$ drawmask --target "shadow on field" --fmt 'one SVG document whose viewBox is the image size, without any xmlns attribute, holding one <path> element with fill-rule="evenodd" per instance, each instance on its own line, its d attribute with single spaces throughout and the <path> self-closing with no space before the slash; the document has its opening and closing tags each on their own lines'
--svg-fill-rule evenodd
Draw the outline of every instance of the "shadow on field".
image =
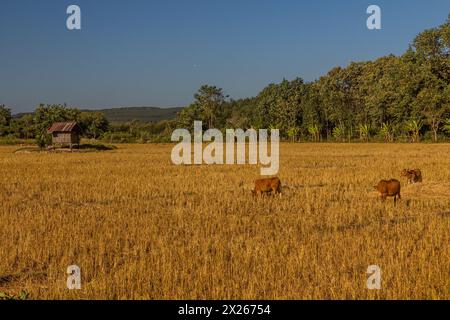
<svg viewBox="0 0 450 320">
<path fill-rule="evenodd" d="M 50 146 L 46 148 L 40 148 L 35 146 L 29 147 L 23 147 L 18 149 L 13 152 L 16 153 L 81 153 L 90 152 L 109 151 L 118 149 L 115 145 L 93 144 L 82 144 L 78 146 L 75 146 L 71 149 L 66 147 L 62 148 L 58 148 L 56 147 Z"/>
<path fill-rule="evenodd" d="M 87 150 L 104 151 L 108 151 L 117 149 L 117 147 L 112 145 L 94 144 L 83 144 L 78 147 L 79 150 Z"/>
</svg>

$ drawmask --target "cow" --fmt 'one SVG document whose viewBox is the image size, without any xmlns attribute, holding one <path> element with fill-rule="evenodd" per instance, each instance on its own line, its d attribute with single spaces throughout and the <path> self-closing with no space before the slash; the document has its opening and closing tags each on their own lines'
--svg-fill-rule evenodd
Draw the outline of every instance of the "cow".
<svg viewBox="0 0 450 320">
<path fill-rule="evenodd" d="M 395 179 L 392 179 L 388 180 L 381 180 L 378 184 L 374 186 L 374 189 L 380 192 L 382 201 L 385 201 L 387 197 L 394 197 L 394 205 L 398 199 L 396 198 L 401 199 L 400 190 L 401 190 L 401 186 L 400 181 L 399 181 Z"/>
<path fill-rule="evenodd" d="M 403 169 L 401 173 L 401 176 L 406 177 L 408 183 L 412 184 L 420 182 L 422 182 L 422 174 L 420 169 Z"/>
<path fill-rule="evenodd" d="M 253 191 L 252 189 L 252 194 L 254 195 L 269 194 L 267 193 L 280 194 L 281 196 L 282 189 L 281 180 L 277 177 L 272 177 L 274 178 L 269 178 L 259 179 L 255 181 L 255 185 Z"/>
</svg>

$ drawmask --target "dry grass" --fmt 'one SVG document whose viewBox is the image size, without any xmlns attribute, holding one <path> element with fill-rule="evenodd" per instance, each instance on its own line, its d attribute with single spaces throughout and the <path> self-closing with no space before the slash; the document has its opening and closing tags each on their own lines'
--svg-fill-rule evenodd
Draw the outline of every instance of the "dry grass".
<svg viewBox="0 0 450 320">
<path fill-rule="evenodd" d="M 252 198 L 247 187 L 259 174 L 258 166 L 173 166 L 170 160 L 171 145 L 124 145 L 113 151 L 98 153 L 50 154 L 14 154 L 14 147 L 0 147 L 0 290 L 13 294 L 25 290 L 35 299 L 272 299 L 417 299 L 449 299 L 450 145 L 356 144 L 282 144 L 281 149 L 281 166 L 279 176 L 283 182 L 295 187 L 280 197 Z M 422 168 L 424 184 L 407 186 L 403 180 L 402 199 L 395 208 L 391 200 L 381 204 L 371 187 L 382 178 L 400 178 L 400 170 L 407 167 Z M 82 291 L 71 291 L 66 288 L 66 268 L 73 263 L 82 268 Z M 367 290 L 365 286 L 367 266 L 377 263 L 382 269 L 382 290 Z"/>
</svg>

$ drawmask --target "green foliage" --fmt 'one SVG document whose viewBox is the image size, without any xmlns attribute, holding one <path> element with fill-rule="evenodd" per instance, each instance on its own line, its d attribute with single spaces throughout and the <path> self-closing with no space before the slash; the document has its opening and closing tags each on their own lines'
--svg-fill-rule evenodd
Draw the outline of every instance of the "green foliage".
<svg viewBox="0 0 450 320">
<path fill-rule="evenodd" d="M 337 140 L 345 141 L 345 128 L 341 126 L 339 127 L 337 127 L 333 128 L 332 133 L 333 137 Z"/>
<path fill-rule="evenodd" d="M 315 124 L 308 126 L 308 132 L 312 139 L 316 142 L 320 141 L 320 129 L 319 125 Z"/>
<path fill-rule="evenodd" d="M 221 128 L 225 126 L 231 111 L 230 102 L 226 101 L 227 96 L 223 93 L 223 89 L 213 86 L 203 85 L 194 96 L 195 101 L 191 105 L 179 112 L 177 119 L 177 126 L 179 127 L 193 130 L 193 125 L 194 121 L 202 121 L 203 123 L 204 129 L 213 128 Z"/>
<path fill-rule="evenodd" d="M 11 119 L 11 112 L 9 108 L 8 108 L 4 105 L 0 105 L 0 136 L 4 136 L 4 135 L 8 134 L 9 130 L 10 123 Z"/>
<path fill-rule="evenodd" d="M 201 110 L 200 106 L 194 103 L 184 109 L 178 114 L 177 121 L 177 126 L 181 128 L 190 129 L 192 132 L 194 128 L 194 121 L 203 121 L 204 117 Z"/>
<path fill-rule="evenodd" d="M 109 129 L 109 123 L 103 113 L 99 112 L 82 112 L 79 117 L 78 122 L 84 136 L 90 138 L 96 139 L 100 137 L 104 133 Z"/>
<path fill-rule="evenodd" d="M 322 133 L 328 138 L 332 136 L 340 142 L 357 138 L 363 141 L 369 141 L 376 132 L 386 141 L 393 142 L 397 133 L 399 138 L 406 134 L 412 141 L 416 141 L 428 131 L 433 132 L 433 140 L 438 141 L 443 119 L 450 116 L 450 75 L 449 36 L 450 26 L 448 21 L 437 28 L 425 31 L 417 36 L 408 50 L 401 56 L 390 55 L 373 61 L 352 63 L 345 68 L 335 67 L 318 80 L 311 83 L 305 83 L 299 78 L 292 81 L 284 80 L 278 84 L 270 84 L 254 98 L 223 103 L 214 116 L 226 121 L 214 121 L 214 125 L 219 128 L 232 127 L 251 128 L 276 128 L 280 130 L 281 138 L 296 140 L 302 135 L 306 135 L 318 142 Z M 204 111 L 198 98 L 192 105 L 182 111 L 177 119 L 177 127 L 191 128 L 194 120 L 201 120 L 208 122 L 209 115 Z"/>
<path fill-rule="evenodd" d="M 292 139 L 293 142 L 296 141 L 297 138 L 300 131 L 301 130 L 297 127 L 292 127 L 288 129 L 287 134 L 290 139 Z"/>
<path fill-rule="evenodd" d="M 359 127 L 358 132 L 359 130 L 360 140 L 362 140 L 368 142 L 370 137 L 370 131 L 371 129 L 369 125 L 367 124 L 360 124 Z"/>
<path fill-rule="evenodd" d="M 385 142 L 393 142 L 395 137 L 395 129 L 391 122 L 387 122 L 389 123 L 382 123 L 379 134 L 382 136 Z"/>
<path fill-rule="evenodd" d="M 226 97 L 221 88 L 214 86 L 203 85 L 195 95 L 194 94 L 195 101 L 194 105 L 197 107 L 200 114 L 203 120 L 207 122 L 208 128 L 213 128 L 220 122 L 223 111 L 223 107 L 225 103 L 225 99 Z"/>
<path fill-rule="evenodd" d="M 11 110 L 4 105 L 0 105 L 0 125 L 3 125 L 8 126 L 11 119 Z"/>
<path fill-rule="evenodd" d="M 7 136 L 0 138 L 0 145 L 16 145 L 21 143 L 21 140 L 17 139 L 14 135 L 7 135 Z"/>
<path fill-rule="evenodd" d="M 183 109 L 135 108 L 106 109 L 99 112 L 82 112 L 59 105 L 40 105 L 34 114 L 13 118 L 8 108 L 0 105 L 0 137 L 9 135 L 22 139 L 35 138 L 39 146 L 45 147 L 50 140 L 46 130 L 53 122 L 75 120 L 80 123 L 84 137 L 112 142 L 150 142 L 169 141 L 173 128 L 193 129 L 194 120 L 203 121 L 203 129 L 216 128 L 223 130 L 229 128 L 280 129 L 280 138 L 295 141 L 304 136 L 318 142 L 323 137 L 328 139 L 332 136 L 336 141 L 350 141 L 354 139 L 369 141 L 375 132 L 387 142 L 409 138 L 414 143 L 422 137 L 438 141 L 445 133 L 450 134 L 446 118 L 450 118 L 450 18 L 443 25 L 419 33 L 402 56 L 389 55 L 372 61 L 350 63 L 346 68 L 336 67 L 316 81 L 305 83 L 300 77 L 290 81 L 284 80 L 277 84 L 269 84 L 255 97 L 236 100 L 228 99 L 223 90 L 215 86 L 204 85 L 195 93 L 193 103 Z M 113 120 L 111 125 L 107 119 Z"/>
<path fill-rule="evenodd" d="M 450 134 L 450 118 L 448 118 L 444 120 L 442 130 L 443 128 L 443 131 L 447 133 L 449 136 Z"/>
<path fill-rule="evenodd" d="M 20 117 L 16 118 L 13 118 L 10 123 L 10 132 L 16 137 L 20 139 L 33 139 L 35 134 L 35 125 L 33 117 L 33 115 L 29 114 L 25 114 Z"/>
<path fill-rule="evenodd" d="M 176 126 L 174 121 L 166 120 L 164 121 L 160 121 L 156 123 L 142 123 L 138 121 L 133 121 L 128 123 L 114 124 L 110 124 L 108 131 L 102 134 L 101 140 L 110 143 L 136 143 L 159 142 L 170 142 L 171 133 Z"/>
<path fill-rule="evenodd" d="M 259 123 L 261 127 L 270 128 L 271 126 L 280 130 L 281 137 L 291 137 L 292 128 L 300 127 L 302 115 L 302 107 L 301 109 L 302 98 L 305 91 L 305 86 L 303 80 L 299 78 L 292 81 L 283 80 L 280 84 L 271 84 L 263 90 L 258 96 L 256 102 L 259 113 Z"/>
<path fill-rule="evenodd" d="M 135 143 L 138 139 L 132 135 L 133 134 L 122 132 L 118 133 L 110 132 L 106 132 L 102 137 L 102 141 L 105 141 L 109 143 Z"/>
<path fill-rule="evenodd" d="M 423 126 L 423 122 L 420 120 L 411 119 L 405 123 L 405 129 L 408 133 L 412 142 L 418 142 L 420 138 L 420 130 L 421 132 Z"/>
<path fill-rule="evenodd" d="M 52 138 L 48 135 L 47 131 L 51 126 L 54 122 L 77 121 L 80 113 L 80 111 L 76 109 L 71 109 L 64 105 L 41 105 L 35 110 L 34 116 L 35 130 L 35 137 L 37 145 L 41 148 L 43 148 L 50 144 Z"/>
</svg>

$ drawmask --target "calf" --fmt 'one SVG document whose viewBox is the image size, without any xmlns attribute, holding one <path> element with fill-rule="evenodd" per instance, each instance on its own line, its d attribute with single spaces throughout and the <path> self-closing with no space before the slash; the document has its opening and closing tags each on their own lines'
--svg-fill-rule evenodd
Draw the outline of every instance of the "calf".
<svg viewBox="0 0 450 320">
<path fill-rule="evenodd" d="M 395 204 L 397 200 L 397 195 L 399 200 L 401 197 L 400 192 L 401 186 L 399 181 L 395 179 L 390 179 L 392 180 L 381 180 L 378 184 L 374 186 L 374 189 L 380 192 L 382 200 L 385 201 L 387 197 L 394 197 L 394 204 Z"/>
<path fill-rule="evenodd" d="M 260 195 L 264 193 L 270 193 L 279 194 L 281 195 L 282 188 L 280 179 L 277 177 L 272 177 L 274 178 L 269 178 L 259 179 L 255 181 L 255 186 L 253 190 L 252 191 L 253 195 Z"/>
<path fill-rule="evenodd" d="M 403 176 L 407 178 L 408 183 L 414 184 L 415 183 L 422 182 L 422 174 L 420 169 L 403 169 L 401 173 L 401 176 Z"/>
</svg>

